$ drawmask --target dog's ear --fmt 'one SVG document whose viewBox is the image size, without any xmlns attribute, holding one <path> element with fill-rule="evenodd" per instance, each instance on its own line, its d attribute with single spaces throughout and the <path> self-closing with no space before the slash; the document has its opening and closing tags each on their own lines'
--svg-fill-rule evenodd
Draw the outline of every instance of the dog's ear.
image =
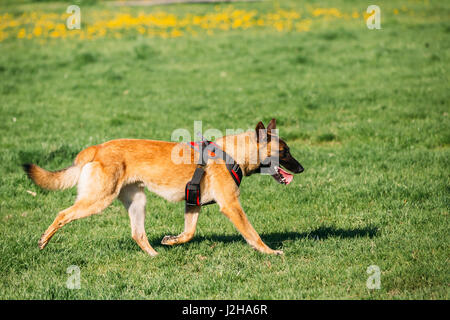
<svg viewBox="0 0 450 320">
<path fill-rule="evenodd" d="M 273 118 L 269 123 L 267 127 L 267 142 L 270 142 L 271 140 L 271 131 L 276 129 L 276 120 Z"/>
<path fill-rule="evenodd" d="M 271 132 L 269 131 L 276 129 L 276 119 L 273 118 L 269 123 L 267 127 L 268 134 Z"/>
<path fill-rule="evenodd" d="M 261 132 L 261 130 L 265 130 L 264 124 L 260 121 L 257 125 L 255 129 L 256 133 L 257 141 L 259 141 L 262 137 L 260 136 Z"/>
</svg>

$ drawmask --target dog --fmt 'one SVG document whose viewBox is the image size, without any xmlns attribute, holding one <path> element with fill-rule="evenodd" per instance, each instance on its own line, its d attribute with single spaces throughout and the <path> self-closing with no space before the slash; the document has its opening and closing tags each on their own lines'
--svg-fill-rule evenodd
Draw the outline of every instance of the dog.
<svg viewBox="0 0 450 320">
<path fill-rule="evenodd" d="M 79 153 L 70 167 L 54 172 L 48 171 L 34 164 L 23 164 L 25 172 L 37 185 L 45 189 L 54 190 L 70 188 L 77 185 L 77 197 L 74 205 L 58 213 L 54 221 L 42 235 L 38 243 L 39 248 L 43 250 L 57 230 L 72 221 L 99 213 L 105 209 L 117 198 L 122 202 L 129 214 L 132 237 L 144 252 L 152 256 L 158 255 L 148 241 L 144 227 L 146 199 L 145 188 L 169 201 L 185 201 L 185 188 L 197 166 L 195 159 L 200 156 L 185 143 L 132 139 L 116 139 L 86 148 Z M 235 135 L 230 135 L 217 139 L 215 143 L 238 163 L 245 177 L 258 172 L 265 166 L 276 181 L 282 184 L 289 184 L 293 178 L 292 174 L 282 169 L 280 165 L 295 174 L 304 171 L 303 167 L 291 154 L 288 145 L 276 135 L 276 120 L 272 119 L 266 129 L 261 121 L 255 129 Z M 200 185 L 202 202 L 215 201 L 219 206 L 221 211 L 234 225 L 251 247 L 263 253 L 272 254 L 282 254 L 282 250 L 273 250 L 264 243 L 249 221 L 239 201 L 240 190 L 231 176 L 222 159 L 210 159 L 205 167 L 205 173 Z M 165 236 L 162 241 L 165 246 L 185 243 L 193 239 L 201 206 L 198 206 L 186 206 L 184 231 L 176 236 Z M 184 161 L 172 161 L 174 154 L 184 154 Z M 269 159 L 280 159 L 272 163 Z"/>
</svg>

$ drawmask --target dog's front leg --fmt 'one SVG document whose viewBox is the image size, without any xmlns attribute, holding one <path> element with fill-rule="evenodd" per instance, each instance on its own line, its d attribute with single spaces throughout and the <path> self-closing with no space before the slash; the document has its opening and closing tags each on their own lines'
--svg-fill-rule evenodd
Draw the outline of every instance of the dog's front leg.
<svg viewBox="0 0 450 320">
<path fill-rule="evenodd" d="M 191 240 L 195 233 L 198 217 L 201 207 L 202 206 L 187 206 L 187 209 L 185 213 L 185 222 L 184 231 L 180 234 L 176 236 L 166 236 L 163 238 L 161 243 L 165 245 L 172 245 L 185 243 Z"/>
<path fill-rule="evenodd" d="M 225 205 L 221 206 L 221 212 L 230 219 L 236 228 L 242 235 L 250 246 L 259 251 L 264 253 L 275 254 L 279 255 L 284 253 L 280 250 L 274 250 L 270 248 L 263 242 L 258 234 L 248 220 L 247 216 L 243 210 L 237 197 L 231 201 L 227 201 Z"/>
</svg>

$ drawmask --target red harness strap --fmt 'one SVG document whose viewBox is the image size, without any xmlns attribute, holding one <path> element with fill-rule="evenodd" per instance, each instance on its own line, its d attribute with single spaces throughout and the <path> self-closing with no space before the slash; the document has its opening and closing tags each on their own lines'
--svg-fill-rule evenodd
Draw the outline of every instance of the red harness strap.
<svg viewBox="0 0 450 320">
<path fill-rule="evenodd" d="M 191 148 L 200 153 L 199 165 L 194 172 L 192 179 L 187 184 L 185 190 L 186 205 L 193 205 L 197 206 L 215 203 L 215 200 L 207 203 L 201 203 L 200 196 L 200 182 L 205 172 L 204 168 L 206 165 L 208 158 L 214 159 L 219 157 L 225 160 L 226 166 L 231 176 L 239 188 L 243 174 L 239 165 L 215 143 L 210 141 L 201 141 L 201 143 L 191 142 L 189 144 Z M 205 157 L 204 151 L 208 151 Z"/>
</svg>

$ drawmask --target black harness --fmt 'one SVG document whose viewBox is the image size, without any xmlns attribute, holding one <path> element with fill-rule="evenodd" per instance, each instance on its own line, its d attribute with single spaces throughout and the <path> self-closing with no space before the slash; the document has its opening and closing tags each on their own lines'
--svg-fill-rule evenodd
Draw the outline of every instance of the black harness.
<svg viewBox="0 0 450 320">
<path fill-rule="evenodd" d="M 187 211 L 189 206 L 201 206 L 215 203 L 215 200 L 205 203 L 201 203 L 200 192 L 200 183 L 205 172 L 205 167 L 207 163 L 208 159 L 221 159 L 225 160 L 226 168 L 239 188 L 243 175 L 242 171 L 238 163 L 217 145 L 213 142 L 205 140 L 200 142 L 190 142 L 189 145 L 200 154 L 196 169 L 191 180 L 186 185 L 185 191 L 186 209 Z"/>
</svg>

